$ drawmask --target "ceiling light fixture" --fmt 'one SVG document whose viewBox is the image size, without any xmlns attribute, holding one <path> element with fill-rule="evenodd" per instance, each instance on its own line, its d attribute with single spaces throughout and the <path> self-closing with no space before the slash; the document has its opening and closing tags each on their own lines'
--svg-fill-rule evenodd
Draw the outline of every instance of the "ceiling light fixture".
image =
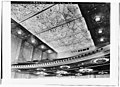
<svg viewBox="0 0 120 87">
<path fill-rule="evenodd" d="M 96 22 L 100 22 L 101 20 L 101 18 L 98 14 L 96 17 L 95 15 L 95 20 Z"/>
<path fill-rule="evenodd" d="M 60 66 L 60 68 L 65 69 L 69 69 L 71 67 L 67 65 L 62 65 L 64 66 Z"/>
<path fill-rule="evenodd" d="M 93 62 L 98 64 L 101 63 L 105 63 L 109 61 L 109 59 L 107 58 L 99 58 L 94 60 L 93 61 Z"/>
<path fill-rule="evenodd" d="M 104 14 L 102 13 L 101 13 L 94 15 L 94 17 L 93 18 L 95 22 L 102 22 L 103 18 L 104 18 Z"/>
<path fill-rule="evenodd" d="M 98 32 L 100 34 L 104 31 L 101 29 L 99 29 Z"/>
<path fill-rule="evenodd" d="M 64 71 L 60 70 L 62 71 L 58 71 L 55 73 L 60 74 L 68 74 L 68 72 L 66 71 Z"/>
<path fill-rule="evenodd" d="M 32 44 L 37 44 L 37 43 L 36 39 L 32 36 L 31 36 L 30 40 Z"/>
<path fill-rule="evenodd" d="M 40 75 L 46 75 L 48 74 L 42 71 L 38 71 L 33 74 Z"/>
<path fill-rule="evenodd" d="M 43 45 L 39 46 L 43 49 L 47 48 Z"/>
<path fill-rule="evenodd" d="M 101 75 L 105 74 L 109 74 L 108 73 L 107 71 L 101 71 L 99 72 L 97 73 L 99 74 L 103 74 Z"/>
<path fill-rule="evenodd" d="M 47 69 L 42 68 L 38 68 L 35 70 L 39 70 L 44 71 Z"/>
<path fill-rule="evenodd" d="M 54 51 L 50 50 L 47 50 L 48 53 L 52 53 Z"/>
<path fill-rule="evenodd" d="M 19 29 L 17 32 L 20 36 L 23 32 L 23 31 Z"/>
<path fill-rule="evenodd" d="M 48 48 L 43 44 L 38 47 L 42 50 L 46 50 Z"/>
<path fill-rule="evenodd" d="M 101 39 L 100 37 L 100 42 L 104 42 L 105 38 L 103 36 Z"/>
<path fill-rule="evenodd" d="M 82 74 L 80 73 L 78 73 L 74 75 L 78 76 L 82 76 Z"/>
<path fill-rule="evenodd" d="M 32 39 L 31 42 L 34 43 L 36 42 L 35 39 Z"/>
<path fill-rule="evenodd" d="M 79 72 L 83 73 L 88 72 L 92 72 L 93 70 L 94 69 L 84 68 L 83 69 L 79 69 Z"/>
</svg>

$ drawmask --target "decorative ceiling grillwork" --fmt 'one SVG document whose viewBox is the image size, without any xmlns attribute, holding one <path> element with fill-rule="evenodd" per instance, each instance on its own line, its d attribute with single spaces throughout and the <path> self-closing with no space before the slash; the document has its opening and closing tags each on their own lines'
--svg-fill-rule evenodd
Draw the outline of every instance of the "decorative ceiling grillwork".
<svg viewBox="0 0 120 87">
<path fill-rule="evenodd" d="M 53 6 L 50 5 L 52 4 L 46 5 L 48 4 L 39 4 L 36 8 L 34 4 L 30 5 L 32 4 L 27 5 L 27 8 L 24 7 L 24 3 L 23 5 L 17 5 L 16 7 L 16 4 L 12 4 L 12 18 L 16 20 L 24 27 L 39 38 L 40 39 L 47 43 L 47 44 L 53 48 L 58 52 L 68 51 L 77 49 L 81 49 L 85 47 L 85 48 L 87 47 L 94 46 L 94 44 L 91 37 L 84 19 L 82 16 L 81 12 L 77 4 L 57 4 Z M 30 11 L 32 15 L 35 11 L 36 12 L 43 10 L 44 8 L 48 8 L 36 15 L 22 22 L 19 22 L 25 19 L 24 17 L 28 18 L 29 17 L 30 17 L 29 13 Z M 37 8 L 37 7 L 41 9 L 38 10 L 33 10 Z M 23 11 L 18 11 L 18 9 L 23 9 Z M 28 10 L 28 11 L 29 12 L 25 14 L 24 11 L 26 12 Z M 45 7 L 43 8 L 39 7 L 41 6 Z M 52 6 L 49 8 L 47 7 Z M 27 16 L 24 16 L 24 13 L 25 15 Z M 23 16 L 23 19 L 22 17 Z"/>
</svg>

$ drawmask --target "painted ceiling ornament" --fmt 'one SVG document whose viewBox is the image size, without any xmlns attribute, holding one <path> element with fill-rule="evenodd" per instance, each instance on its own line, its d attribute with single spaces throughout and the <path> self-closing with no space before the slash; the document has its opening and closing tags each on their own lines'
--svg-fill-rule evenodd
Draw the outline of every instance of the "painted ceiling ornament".
<svg viewBox="0 0 120 87">
<path fill-rule="evenodd" d="M 11 14 L 13 19 L 19 23 L 20 22 L 26 19 L 27 18 L 28 18 L 33 15 L 36 14 L 36 13 L 41 11 L 47 8 L 52 5 L 54 4 L 11 4 L 11 12 L 12 10 Z"/>
</svg>

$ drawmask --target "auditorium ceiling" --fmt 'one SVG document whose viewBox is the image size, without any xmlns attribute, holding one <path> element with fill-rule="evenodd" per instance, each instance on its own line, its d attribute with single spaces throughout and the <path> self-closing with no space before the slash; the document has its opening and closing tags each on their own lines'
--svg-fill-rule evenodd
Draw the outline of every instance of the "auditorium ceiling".
<svg viewBox="0 0 120 87">
<path fill-rule="evenodd" d="M 104 75 L 104 74 L 109 76 L 110 72 L 110 3 L 90 3 L 83 2 L 85 3 L 79 2 L 63 2 L 37 2 L 31 1 L 33 2 L 19 1 L 12 1 L 11 4 L 11 56 L 12 54 L 11 59 L 12 76 L 15 78 L 32 78 L 40 76 L 77 76 L 94 75 L 94 78 L 97 78 L 97 75 Z"/>
<path fill-rule="evenodd" d="M 39 39 L 55 50 L 55 51 L 59 53 L 60 52 L 70 51 L 78 49 L 82 49 L 88 47 L 93 47 L 95 46 L 87 25 L 85 19 L 82 14 L 81 11 L 80 6 L 79 8 L 78 4 L 42 4 L 34 3 L 30 4 L 24 3 L 26 4 L 20 4 L 12 3 L 11 6 L 11 18 L 14 20 L 23 27 L 34 35 Z"/>
</svg>

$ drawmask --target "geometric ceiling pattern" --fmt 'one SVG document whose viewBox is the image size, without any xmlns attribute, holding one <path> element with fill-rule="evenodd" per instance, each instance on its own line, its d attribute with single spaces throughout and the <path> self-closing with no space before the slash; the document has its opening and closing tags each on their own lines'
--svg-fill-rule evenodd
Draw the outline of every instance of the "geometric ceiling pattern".
<svg viewBox="0 0 120 87">
<path fill-rule="evenodd" d="M 12 19 L 13 19 L 20 24 L 34 35 L 44 42 L 52 48 L 59 53 L 59 52 L 72 51 L 78 49 L 82 49 L 88 47 L 94 46 L 94 43 L 89 32 L 85 21 L 83 16 L 82 15 L 79 7 L 78 4 L 11 4 L 11 11 Z"/>
</svg>

